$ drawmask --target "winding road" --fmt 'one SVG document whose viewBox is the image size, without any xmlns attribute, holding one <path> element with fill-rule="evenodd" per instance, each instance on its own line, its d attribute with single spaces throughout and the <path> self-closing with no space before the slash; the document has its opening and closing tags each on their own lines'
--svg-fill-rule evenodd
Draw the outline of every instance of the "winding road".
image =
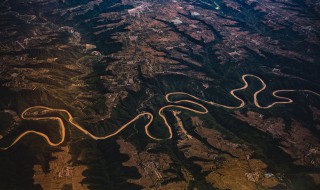
<svg viewBox="0 0 320 190">
<path fill-rule="evenodd" d="M 29 130 L 19 135 L 9 146 L 0 148 L 2 150 L 6 150 L 13 146 L 21 139 L 28 134 L 36 134 L 44 138 L 50 146 L 57 146 L 64 142 L 65 138 L 66 129 L 62 119 L 59 117 L 34 117 L 30 116 L 30 112 L 34 110 L 38 111 L 40 109 L 47 111 L 63 113 L 67 115 L 67 120 L 70 124 L 78 129 L 85 134 L 96 140 L 100 140 L 105 139 L 112 137 L 116 135 L 129 126 L 129 125 L 142 117 L 147 117 L 148 122 L 145 126 L 145 131 L 148 137 L 152 139 L 157 141 L 170 139 L 172 138 L 172 128 L 169 124 L 163 112 L 166 109 L 173 108 L 177 108 L 190 111 L 196 113 L 200 114 L 204 114 L 208 113 L 207 108 L 203 105 L 197 102 L 190 100 L 180 100 L 174 101 L 169 98 L 173 96 L 180 95 L 187 96 L 191 98 L 200 102 L 215 106 L 222 107 L 228 109 L 238 109 L 244 107 L 246 103 L 238 96 L 234 93 L 240 91 L 245 90 L 248 86 L 247 78 L 252 77 L 257 79 L 262 83 L 262 87 L 254 93 L 254 103 L 256 107 L 263 109 L 267 109 L 272 107 L 278 104 L 288 104 L 294 102 L 290 98 L 278 95 L 279 93 L 286 92 L 299 92 L 303 91 L 320 97 L 320 94 L 313 91 L 307 90 L 297 90 L 287 89 L 277 90 L 272 93 L 274 97 L 279 99 L 283 101 L 276 101 L 269 105 L 265 106 L 261 106 L 258 101 L 258 94 L 266 89 L 266 85 L 264 81 L 259 77 L 254 75 L 246 74 L 241 77 L 244 84 L 242 87 L 230 91 L 231 96 L 238 100 L 241 104 L 238 106 L 231 106 L 225 105 L 210 101 L 204 100 L 190 94 L 183 92 L 174 92 L 166 94 L 165 97 L 166 101 L 172 104 L 164 106 L 160 108 L 158 114 L 164 122 L 169 132 L 169 137 L 162 139 L 156 137 L 150 134 L 149 129 L 154 117 L 150 112 L 146 112 L 138 114 L 137 116 L 125 124 L 121 126 L 118 130 L 113 133 L 109 134 L 105 136 L 96 136 L 78 124 L 74 119 L 70 112 L 64 109 L 59 109 L 51 108 L 43 106 L 36 106 L 30 107 L 23 111 L 20 118 L 27 120 L 54 120 L 58 122 L 60 131 L 61 138 L 59 142 L 55 143 L 51 141 L 49 137 L 44 133 L 33 130 Z M 199 110 L 176 104 L 186 103 L 197 106 L 200 108 Z"/>
</svg>

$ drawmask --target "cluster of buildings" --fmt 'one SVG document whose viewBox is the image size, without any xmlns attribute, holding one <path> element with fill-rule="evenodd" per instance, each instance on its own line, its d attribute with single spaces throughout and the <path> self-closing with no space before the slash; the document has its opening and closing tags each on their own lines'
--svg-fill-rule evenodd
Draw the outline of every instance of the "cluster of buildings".
<svg viewBox="0 0 320 190">
<path fill-rule="evenodd" d="M 160 172 L 159 172 L 157 168 L 159 167 L 159 163 L 157 162 L 149 161 L 151 162 L 142 163 L 142 167 L 145 172 L 145 174 L 150 176 L 155 177 L 156 180 L 159 181 L 163 179 L 163 178 Z"/>
</svg>

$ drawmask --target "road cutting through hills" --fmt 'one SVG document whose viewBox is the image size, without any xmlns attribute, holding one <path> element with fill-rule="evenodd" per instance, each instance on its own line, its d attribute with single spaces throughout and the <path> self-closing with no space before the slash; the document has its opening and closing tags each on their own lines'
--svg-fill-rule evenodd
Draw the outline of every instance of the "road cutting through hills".
<svg viewBox="0 0 320 190">
<path fill-rule="evenodd" d="M 29 115 L 32 110 L 42 109 L 45 111 L 63 113 L 67 115 L 67 120 L 70 124 L 78 129 L 85 134 L 96 140 L 101 140 L 109 138 L 114 136 L 120 133 L 120 132 L 139 119 L 143 117 L 147 117 L 148 121 L 146 125 L 144 126 L 145 128 L 146 135 L 150 138 L 157 141 L 171 139 L 173 135 L 172 132 L 172 128 L 169 124 L 163 112 L 165 109 L 176 108 L 189 111 L 200 114 L 204 114 L 208 113 L 208 109 L 203 105 L 197 102 L 190 100 L 185 99 L 181 100 L 174 101 L 170 99 L 170 97 L 178 95 L 186 96 L 198 101 L 214 106 L 222 107 L 228 109 L 238 109 L 242 108 L 246 105 L 245 101 L 235 94 L 236 92 L 241 91 L 247 89 L 249 85 L 247 81 L 247 77 L 252 77 L 257 79 L 262 83 L 262 87 L 254 93 L 254 103 L 256 107 L 263 109 L 267 109 L 272 107 L 278 104 L 289 104 L 294 101 L 290 98 L 278 95 L 279 93 L 288 92 L 306 92 L 320 97 L 320 94 L 310 90 L 296 90 L 288 89 L 276 90 L 271 94 L 276 98 L 283 100 L 284 101 L 278 101 L 266 106 L 261 106 L 258 101 L 258 94 L 265 90 L 267 85 L 265 83 L 260 77 L 250 74 L 246 74 L 242 76 L 242 80 L 244 84 L 242 87 L 234 89 L 230 91 L 231 96 L 238 100 L 240 102 L 239 106 L 230 106 L 221 104 L 214 102 L 201 99 L 193 95 L 183 92 L 173 92 L 165 95 L 166 102 L 172 104 L 164 106 L 159 109 L 158 114 L 162 119 L 169 132 L 169 137 L 165 138 L 158 138 L 149 133 L 149 128 L 154 118 L 153 114 L 149 112 L 140 113 L 134 118 L 122 126 L 113 133 L 109 134 L 105 136 L 97 136 L 91 133 L 83 127 L 78 124 L 74 119 L 71 113 L 64 109 L 59 109 L 51 108 L 44 106 L 36 106 L 30 107 L 23 111 L 20 117 L 25 120 L 32 120 L 36 121 L 47 120 L 53 120 L 58 122 L 61 137 L 60 141 L 56 143 L 51 141 L 49 137 L 44 133 L 33 130 L 29 130 L 24 132 L 17 137 L 9 146 L 0 148 L 2 150 L 6 150 L 13 146 L 21 139 L 25 136 L 29 134 L 35 134 L 40 136 L 44 138 L 50 146 L 58 146 L 64 142 L 66 130 L 65 125 L 60 117 L 33 117 Z M 199 110 L 176 104 L 181 104 L 183 103 L 187 103 L 200 108 Z"/>
</svg>

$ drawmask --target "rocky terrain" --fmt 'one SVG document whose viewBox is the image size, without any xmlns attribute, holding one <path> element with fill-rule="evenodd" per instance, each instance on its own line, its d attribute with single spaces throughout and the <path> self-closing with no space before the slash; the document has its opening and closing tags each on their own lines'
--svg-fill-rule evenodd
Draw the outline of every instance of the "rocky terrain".
<svg viewBox="0 0 320 190">
<path fill-rule="evenodd" d="M 149 112 L 156 116 L 149 131 L 160 139 L 169 136 L 162 119 L 157 115 L 159 109 L 168 104 L 164 99 L 166 92 L 187 92 L 205 100 L 217 102 L 224 105 L 236 106 L 240 103 L 229 94 L 230 90 L 243 86 L 241 76 L 248 73 L 261 77 L 267 85 L 267 89 L 259 94 L 258 99 L 263 106 L 280 100 L 270 94 L 276 89 L 302 89 L 320 93 L 320 3 L 315 0 L 143 0 L 136 1 L 130 0 L 2 0 L 0 7 L 0 148 L 11 144 L 18 135 L 29 129 L 47 134 L 52 141 L 58 142 L 60 138 L 57 122 L 24 120 L 21 115 L 25 109 L 34 106 L 43 106 L 68 110 L 77 123 L 96 136 L 104 136 L 113 132 L 140 113 Z M 280 94 L 295 100 L 292 104 L 280 104 L 267 109 L 261 109 L 255 106 L 253 94 L 262 87 L 258 80 L 249 78 L 249 88 L 235 93 L 247 103 L 243 108 L 234 109 L 205 105 L 210 113 L 202 115 L 174 108 L 164 113 L 173 130 L 173 139 L 156 142 L 147 136 L 143 127 L 148 118 L 140 119 L 116 136 L 105 140 L 95 141 L 71 125 L 66 114 L 51 112 L 45 116 L 61 118 L 66 127 L 66 139 L 60 146 L 52 147 L 42 138 L 34 134 L 27 135 L 11 148 L 0 152 L 0 189 L 178 189 L 320 189 L 320 98 L 314 94 L 303 92 Z"/>
</svg>

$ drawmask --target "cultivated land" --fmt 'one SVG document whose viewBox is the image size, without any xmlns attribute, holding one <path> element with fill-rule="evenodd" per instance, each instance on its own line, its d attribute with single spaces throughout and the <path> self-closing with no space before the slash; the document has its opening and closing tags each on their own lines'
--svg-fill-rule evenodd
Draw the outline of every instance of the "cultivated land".
<svg viewBox="0 0 320 190">
<path fill-rule="evenodd" d="M 143 0 L 138 1 L 126 0 L 28 0 L 4 0 L 0 5 L 0 145 L 0 189 L 200 189 L 319 189 L 320 180 L 320 116 L 320 78 L 319 73 L 320 61 L 320 9 L 318 1 L 306 0 Z"/>
</svg>

